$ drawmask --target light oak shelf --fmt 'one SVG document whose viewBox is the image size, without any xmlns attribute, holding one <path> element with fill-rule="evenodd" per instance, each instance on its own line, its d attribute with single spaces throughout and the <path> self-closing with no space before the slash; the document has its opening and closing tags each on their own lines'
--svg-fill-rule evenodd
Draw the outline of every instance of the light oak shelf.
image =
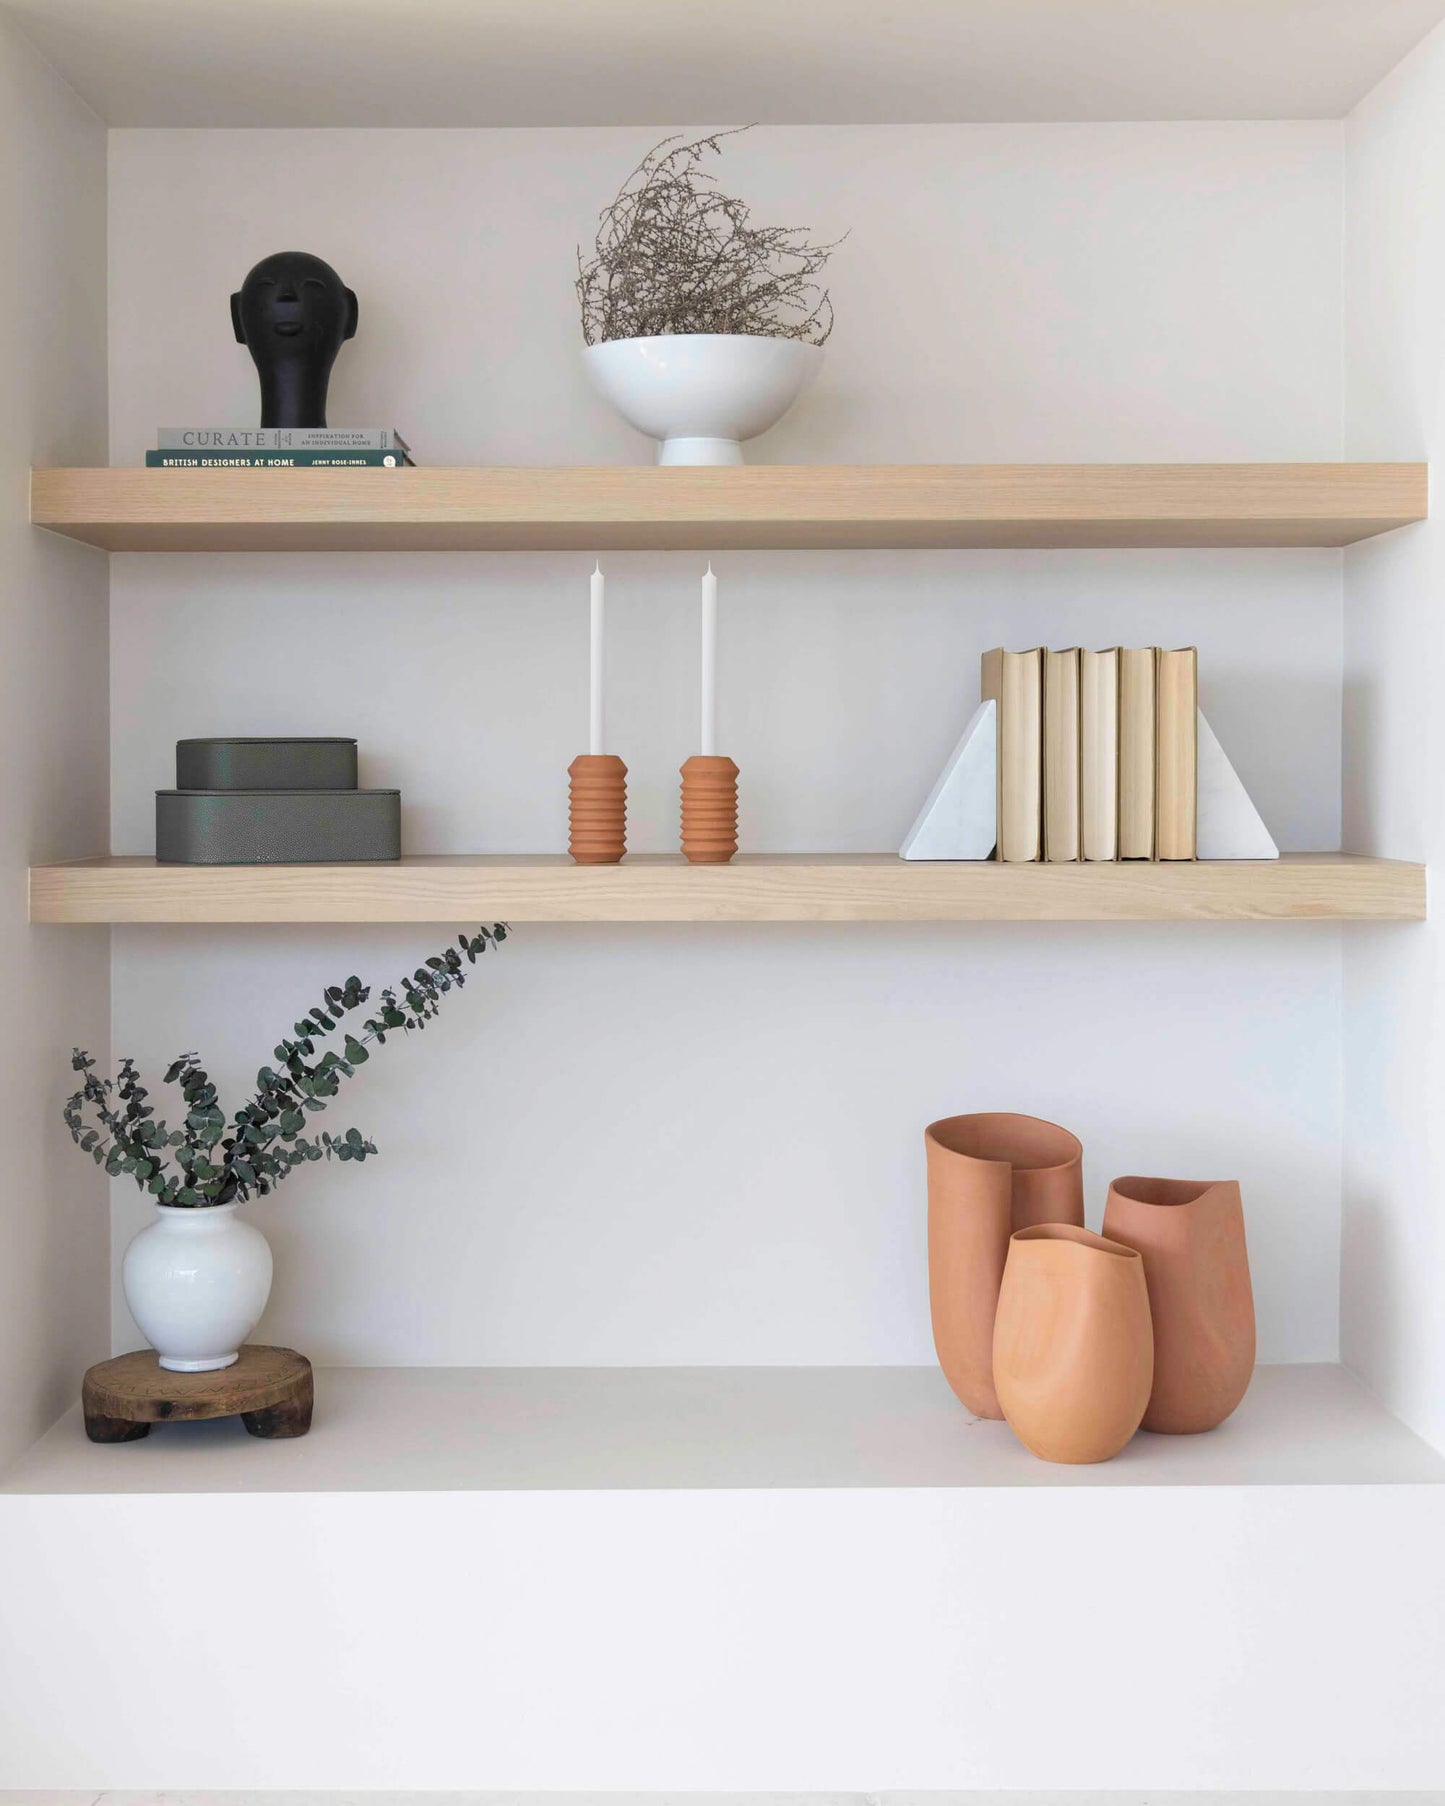
<svg viewBox="0 0 1445 1806">
<path fill-rule="evenodd" d="M 1421 920 L 1426 911 L 1425 867 L 1403 862 L 1333 854 L 1287 856 L 1279 861 L 1041 865 L 911 863 L 883 855 L 743 856 L 727 866 L 691 866 L 675 857 L 630 857 L 620 866 L 577 866 L 564 856 L 412 856 L 395 863 L 239 867 L 159 865 L 149 857 L 120 857 L 37 866 L 30 873 L 30 917 L 36 923 L 384 923 L 501 920 L 538 923 L 1082 921 Z"/>
<path fill-rule="evenodd" d="M 757 466 L 722 469 L 635 467 L 151 470 L 142 468 L 40 469 L 32 473 L 31 518 L 36 524 L 111 551 L 603 550 L 630 549 L 1340 546 L 1425 518 L 1428 507 L 1427 465 L 1421 463 L 1064 465 Z"/>
</svg>

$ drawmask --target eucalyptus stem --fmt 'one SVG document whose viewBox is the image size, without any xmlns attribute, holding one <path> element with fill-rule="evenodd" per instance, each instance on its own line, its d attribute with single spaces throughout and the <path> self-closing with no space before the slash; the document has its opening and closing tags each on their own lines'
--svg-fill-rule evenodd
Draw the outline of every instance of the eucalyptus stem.
<svg viewBox="0 0 1445 1806">
<path fill-rule="evenodd" d="M 81 1087 L 68 1099 L 62 1115 L 75 1143 L 111 1176 L 130 1176 L 161 1205 L 211 1207 L 268 1195 L 299 1166 L 322 1159 L 360 1162 L 377 1153 L 376 1145 L 353 1126 L 337 1137 L 323 1131 L 318 1140 L 304 1135 L 307 1114 L 324 1111 L 345 1080 L 370 1058 L 369 1044 L 384 1045 L 389 1032 L 421 1030 L 438 1014 L 443 995 L 466 984 L 464 967 L 507 938 L 507 925 L 498 923 L 466 935 L 380 994 L 380 1009 L 365 1020 L 358 1035 L 345 1030 L 340 1054 L 332 1047 L 316 1058 L 316 1044 L 371 998 L 357 976 L 330 987 L 274 1049 L 275 1064 L 259 1069 L 254 1095 L 227 1120 L 213 1083 L 193 1052 L 180 1055 L 167 1070 L 164 1083 L 178 1085 L 187 1110 L 182 1127 L 173 1129 L 157 1117 L 132 1058 L 121 1059 L 115 1081 L 98 1077 L 91 1055 L 75 1048 L 71 1068 L 82 1075 Z"/>
</svg>

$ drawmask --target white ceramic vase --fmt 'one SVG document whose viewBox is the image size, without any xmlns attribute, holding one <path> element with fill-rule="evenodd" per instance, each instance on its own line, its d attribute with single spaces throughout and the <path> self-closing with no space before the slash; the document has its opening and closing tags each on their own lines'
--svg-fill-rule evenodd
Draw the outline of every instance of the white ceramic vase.
<svg viewBox="0 0 1445 1806">
<path fill-rule="evenodd" d="M 156 1350 L 162 1368 L 183 1372 L 217 1370 L 236 1362 L 241 1346 L 262 1316 L 271 1288 L 273 1267 L 271 1248 L 259 1230 L 239 1219 L 236 1204 L 205 1207 L 156 1206 L 156 1220 L 132 1240 L 123 1259 L 123 1284 L 126 1300 L 137 1326 Z"/>
<path fill-rule="evenodd" d="M 664 465 L 738 465 L 744 462 L 741 443 L 774 425 L 815 377 L 823 357 L 822 347 L 796 340 L 752 335 L 678 334 L 609 341 L 584 349 L 585 363 L 595 387 L 634 428 L 660 441 L 657 463 Z"/>
</svg>

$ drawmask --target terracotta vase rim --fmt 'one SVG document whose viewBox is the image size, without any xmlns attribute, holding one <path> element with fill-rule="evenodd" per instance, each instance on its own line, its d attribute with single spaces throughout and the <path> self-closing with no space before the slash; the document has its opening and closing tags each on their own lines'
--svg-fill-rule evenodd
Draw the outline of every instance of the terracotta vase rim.
<svg viewBox="0 0 1445 1806">
<path fill-rule="evenodd" d="M 1171 1208 L 1195 1203 L 1209 1192 L 1232 1182 L 1219 1180 L 1203 1181 L 1164 1178 L 1138 1175 L 1126 1175 L 1111 1182 L 1110 1191 L 1134 1203 L 1148 1207 Z"/>
<path fill-rule="evenodd" d="M 946 1117 L 929 1124 L 925 1132 L 926 1138 L 956 1158 L 975 1161 L 982 1165 L 1006 1168 L 1019 1172 L 1042 1173 L 1063 1171 L 1081 1161 L 1083 1151 L 1080 1139 L 1063 1126 L 1024 1113 L 1012 1112 L 967 1112 Z M 955 1125 L 985 1121 L 1001 1123 L 1025 1124 L 1059 1138 L 1061 1146 L 1069 1149 L 1060 1159 L 1014 1160 L 994 1155 L 976 1154 L 954 1145 L 948 1133 Z"/>
<path fill-rule="evenodd" d="M 1046 1223 L 1029 1226 L 1014 1232 L 1009 1239 L 1014 1243 L 1035 1242 L 1068 1243 L 1092 1252 L 1138 1261 L 1142 1259 L 1137 1250 L 1083 1228 L 1070 1224 Z"/>
</svg>

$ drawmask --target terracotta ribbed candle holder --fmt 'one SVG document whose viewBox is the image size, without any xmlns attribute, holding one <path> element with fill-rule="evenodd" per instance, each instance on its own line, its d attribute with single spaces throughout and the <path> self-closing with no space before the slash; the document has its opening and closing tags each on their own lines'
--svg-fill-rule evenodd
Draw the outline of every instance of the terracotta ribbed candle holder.
<svg viewBox="0 0 1445 1806">
<path fill-rule="evenodd" d="M 1135 1250 L 1072 1225 L 1046 1224 L 1020 1230 L 1011 1239 L 997 1308 L 993 1356 L 994 1379 L 1005 1418 L 1018 1437 L 1037 1457 L 1054 1463 L 1087 1464 L 1110 1459 L 1126 1445 L 1140 1425 L 1150 1398 L 1153 1375 L 1153 1336 L 1143 1260 Z"/>
<path fill-rule="evenodd" d="M 727 863 L 737 852 L 737 796 L 738 766 L 726 756 L 695 755 L 687 759 L 681 768 L 681 841 L 683 854 L 691 863 Z"/>
<path fill-rule="evenodd" d="M 1142 1255 L 1153 1318 L 1155 1353 L 1154 1382 L 1143 1426 L 1164 1433 L 1195 1433 L 1210 1430 L 1225 1420 L 1242 1400 L 1252 1377 L 1256 1350 L 1255 1320 L 1239 1185 L 1235 1182 L 1197 1182 L 1133 1176 L 1114 1180 L 1109 1191 L 1104 1222 L 1105 1234 Z"/>
<path fill-rule="evenodd" d="M 625 854 L 626 766 L 617 755 L 604 755 L 579 755 L 569 767 L 569 852 L 575 862 L 587 864 L 619 863 Z"/>
<path fill-rule="evenodd" d="M 926 1129 L 930 1306 L 935 1346 L 942 1371 L 959 1399 L 976 1416 L 997 1419 L 1003 1416 L 993 1379 L 994 1319 L 1012 1231 L 1041 1223 L 1084 1224 L 1081 1142 L 1065 1128 L 1025 1115 L 988 1113 L 943 1118 Z"/>
</svg>

